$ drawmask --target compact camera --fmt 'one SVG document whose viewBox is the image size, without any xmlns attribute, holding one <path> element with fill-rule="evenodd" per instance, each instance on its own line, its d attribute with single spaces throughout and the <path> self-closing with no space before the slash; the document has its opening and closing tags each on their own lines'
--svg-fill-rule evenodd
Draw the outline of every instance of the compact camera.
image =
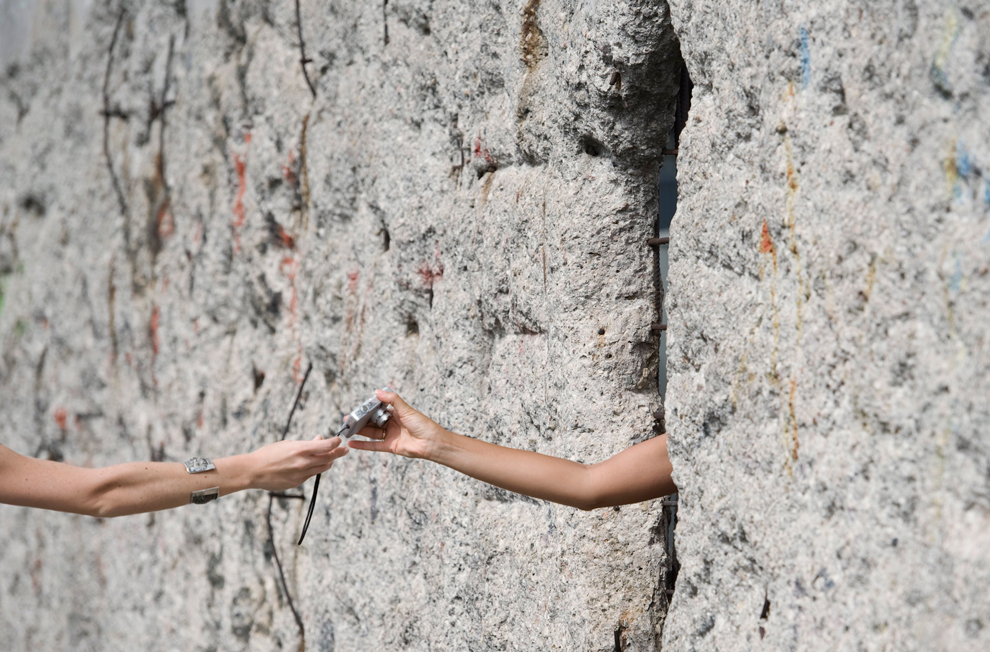
<svg viewBox="0 0 990 652">
<path fill-rule="evenodd" d="M 380 401 L 374 395 L 345 417 L 339 435 L 344 438 L 349 438 L 359 433 L 361 429 L 368 425 L 384 429 L 391 415 L 388 409 L 388 405 Z M 385 387 L 382 391 L 391 392 L 391 388 Z"/>
</svg>

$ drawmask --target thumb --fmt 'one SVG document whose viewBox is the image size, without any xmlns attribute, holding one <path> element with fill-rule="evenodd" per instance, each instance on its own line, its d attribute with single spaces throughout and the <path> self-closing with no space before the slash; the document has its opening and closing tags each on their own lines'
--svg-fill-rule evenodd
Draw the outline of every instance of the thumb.
<svg viewBox="0 0 990 652">
<path fill-rule="evenodd" d="M 376 398 L 388 404 L 393 406 L 396 410 L 400 417 L 414 411 L 397 393 L 390 391 L 376 390 Z"/>
</svg>

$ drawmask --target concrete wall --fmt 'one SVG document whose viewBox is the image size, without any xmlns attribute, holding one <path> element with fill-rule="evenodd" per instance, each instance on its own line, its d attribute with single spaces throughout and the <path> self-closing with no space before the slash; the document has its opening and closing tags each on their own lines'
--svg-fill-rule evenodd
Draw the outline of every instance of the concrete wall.
<svg viewBox="0 0 990 652">
<path fill-rule="evenodd" d="M 302 73 L 294 2 L 126 3 L 33 3 L 5 6 L 4 32 L 22 35 L 8 50 L 0 97 L 1 440 L 19 452 L 84 464 L 236 454 L 278 439 L 309 363 L 313 365 L 290 438 L 335 431 L 342 413 L 387 382 L 445 426 L 486 440 L 586 461 L 600 460 L 652 435 L 657 407 L 654 252 L 645 244 L 656 228 L 656 163 L 672 120 L 681 57 L 663 3 L 306 2 L 300 8 L 312 93 Z M 306 504 L 276 500 L 271 514 L 275 541 L 310 650 L 578 650 L 657 649 L 666 603 L 661 577 L 665 554 L 659 503 L 586 513 L 508 494 L 423 462 L 352 453 L 328 475 L 306 545 L 294 547 Z M 303 640 L 275 571 L 266 520 L 269 498 L 258 491 L 199 508 L 104 521 L 11 508 L 0 509 L 0 649 L 295 650 Z"/>
<path fill-rule="evenodd" d="M 292 547 L 304 506 L 299 500 L 273 504 L 274 537 L 310 649 L 511 650 L 985 649 L 990 641 L 990 440 L 987 436 L 990 203 L 990 7 L 977 2 L 764 3 L 685 1 L 613 3 L 301 2 L 312 94 L 302 74 L 294 4 L 204 2 L 127 4 L 49 3 L 4 4 L 29 36 L 0 47 L 7 65 L 0 90 L 0 439 L 21 452 L 86 464 L 243 452 L 278 437 L 307 366 L 314 364 L 290 437 L 325 432 L 372 387 L 387 381 L 448 427 L 494 441 L 591 462 L 650 435 L 657 397 L 653 254 L 644 244 L 656 226 L 656 162 L 672 122 L 681 51 L 696 87 L 678 158 L 679 208 L 671 226 L 667 421 L 681 502 L 676 533 L 681 570 L 666 624 L 664 527 L 658 502 L 591 514 L 521 499 L 419 462 L 351 455 L 332 471 L 305 547 Z M 264 496 L 257 492 L 167 513 L 105 521 L 7 508 L 0 511 L 0 646 L 12 649 L 295 649 L 303 641 L 273 567 Z"/>
<path fill-rule="evenodd" d="M 665 631 L 667 650 L 984 650 L 990 648 L 990 328 L 990 7 L 984 2 L 739 3 L 672 1 L 674 25 L 695 84 L 690 121 L 682 136 L 679 164 L 680 203 L 671 228 L 668 426 L 681 498 L 677 535 L 680 575 Z"/>
</svg>

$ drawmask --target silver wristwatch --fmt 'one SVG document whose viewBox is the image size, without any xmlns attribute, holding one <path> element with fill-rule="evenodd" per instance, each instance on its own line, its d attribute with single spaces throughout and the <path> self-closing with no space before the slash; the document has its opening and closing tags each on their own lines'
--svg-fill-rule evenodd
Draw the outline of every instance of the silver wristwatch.
<svg viewBox="0 0 990 652">
<path fill-rule="evenodd" d="M 195 457 L 188 460 L 184 463 L 187 473 L 192 474 L 203 473 L 217 469 L 211 459 L 205 458 Z M 219 495 L 219 487 L 217 486 L 192 492 L 190 498 L 190 504 L 204 504 L 216 499 Z"/>
<path fill-rule="evenodd" d="M 198 457 L 192 457 L 184 463 L 188 474 L 192 474 L 208 472 L 216 468 L 211 459 Z"/>
</svg>

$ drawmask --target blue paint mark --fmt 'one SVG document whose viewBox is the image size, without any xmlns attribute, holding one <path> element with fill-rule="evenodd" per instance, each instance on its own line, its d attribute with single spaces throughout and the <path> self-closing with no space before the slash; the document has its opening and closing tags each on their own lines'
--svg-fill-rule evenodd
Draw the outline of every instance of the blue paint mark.
<svg viewBox="0 0 990 652">
<path fill-rule="evenodd" d="M 801 44 L 800 57 L 800 61 L 802 72 L 802 87 L 806 88 L 810 85 L 811 71 L 811 64 L 809 42 L 809 36 L 806 29 L 803 25 L 800 29 L 800 40 Z"/>
<path fill-rule="evenodd" d="M 983 198 L 986 204 L 990 207 L 990 180 L 985 181 L 984 189 Z"/>
<path fill-rule="evenodd" d="M 962 177 L 968 177 L 973 169 L 973 164 L 968 152 L 962 142 L 958 141 L 956 147 L 956 166 L 958 174 Z"/>
<path fill-rule="evenodd" d="M 961 262 L 957 254 L 955 260 L 956 264 L 956 268 L 950 280 L 950 288 L 953 293 L 958 293 L 960 288 L 962 276 Z"/>
</svg>

